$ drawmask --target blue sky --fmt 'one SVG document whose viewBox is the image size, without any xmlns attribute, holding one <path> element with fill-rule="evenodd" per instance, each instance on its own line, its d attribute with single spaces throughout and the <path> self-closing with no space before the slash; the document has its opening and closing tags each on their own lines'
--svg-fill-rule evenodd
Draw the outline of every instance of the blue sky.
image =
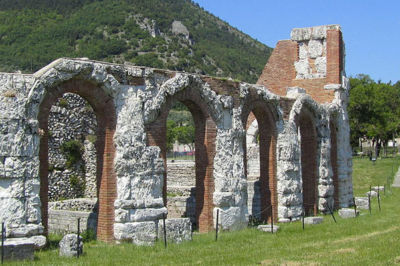
<svg viewBox="0 0 400 266">
<path fill-rule="evenodd" d="M 345 0 L 277 0 L 273 1 L 267 0 L 193 0 L 206 10 L 254 38 L 271 47 L 275 47 L 278 40 L 290 39 L 290 32 L 292 28 L 305 27 L 330 24 L 341 24 L 343 35 L 346 46 L 346 68 L 347 76 L 351 76 L 361 73 L 370 75 L 375 80 L 390 81 L 395 82 L 400 80 L 400 0 Z"/>
</svg>

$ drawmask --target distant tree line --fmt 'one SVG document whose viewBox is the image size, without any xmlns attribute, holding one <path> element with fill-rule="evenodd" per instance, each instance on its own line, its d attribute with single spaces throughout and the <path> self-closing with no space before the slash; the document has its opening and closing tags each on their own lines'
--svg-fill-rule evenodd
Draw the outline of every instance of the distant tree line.
<svg viewBox="0 0 400 266">
<path fill-rule="evenodd" d="M 348 109 L 351 132 L 351 143 L 353 147 L 358 147 L 360 139 L 367 139 L 372 141 L 376 156 L 379 156 L 382 147 L 385 154 L 390 140 L 394 140 L 400 133 L 400 82 L 394 83 L 384 83 L 380 81 L 376 82 L 367 75 L 360 74 L 350 79 L 350 95 Z"/>
</svg>

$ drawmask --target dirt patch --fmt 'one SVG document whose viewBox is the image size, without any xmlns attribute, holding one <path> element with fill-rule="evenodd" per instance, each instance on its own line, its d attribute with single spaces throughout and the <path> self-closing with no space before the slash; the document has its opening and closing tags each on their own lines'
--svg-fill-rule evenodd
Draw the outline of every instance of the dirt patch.
<svg viewBox="0 0 400 266">
<path fill-rule="evenodd" d="M 353 248 L 346 248 L 342 249 L 335 250 L 332 252 L 338 254 L 351 253 L 356 253 L 356 250 Z"/>
<path fill-rule="evenodd" d="M 398 230 L 400 227 L 396 226 L 394 226 L 382 231 L 377 231 L 362 235 L 349 237 L 333 241 L 332 240 L 332 244 L 342 244 L 344 243 L 358 241 L 374 237 L 380 235 L 385 234 Z"/>
</svg>

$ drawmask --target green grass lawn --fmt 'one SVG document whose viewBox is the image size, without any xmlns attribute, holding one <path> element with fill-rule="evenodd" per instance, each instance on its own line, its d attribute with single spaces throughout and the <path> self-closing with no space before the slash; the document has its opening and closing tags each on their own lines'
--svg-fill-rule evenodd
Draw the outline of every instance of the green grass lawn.
<svg viewBox="0 0 400 266">
<path fill-rule="evenodd" d="M 54 247 L 44 251 L 36 252 L 35 262 L 26 262 L 25 266 L 34 264 L 71 265 L 191 265 L 195 264 L 206 265 L 350 265 L 392 265 L 400 262 L 400 189 L 392 189 L 381 196 L 382 211 L 379 212 L 376 198 L 372 202 L 372 215 L 367 211 L 362 211 L 360 216 L 354 219 L 342 219 L 336 214 L 337 223 L 329 216 L 325 216 L 322 225 L 307 226 L 303 232 L 301 222 L 295 222 L 288 224 L 280 224 L 280 231 L 276 234 L 262 233 L 252 228 L 235 232 L 221 232 L 216 243 L 214 233 L 204 234 L 194 234 L 193 241 L 178 245 L 170 243 L 166 249 L 161 242 L 152 247 L 138 247 L 131 244 L 112 245 L 96 242 L 85 243 L 84 255 L 78 259 L 74 258 L 67 259 L 58 257 L 58 250 Z M 391 175 L 393 160 L 385 159 L 380 160 L 374 165 L 367 159 L 354 159 L 354 188 L 357 194 L 363 194 L 369 189 L 369 185 L 383 185 L 386 181 L 387 175 Z M 394 171 L 398 168 L 397 159 Z M 19 265 L 24 263 L 14 262 Z"/>
</svg>

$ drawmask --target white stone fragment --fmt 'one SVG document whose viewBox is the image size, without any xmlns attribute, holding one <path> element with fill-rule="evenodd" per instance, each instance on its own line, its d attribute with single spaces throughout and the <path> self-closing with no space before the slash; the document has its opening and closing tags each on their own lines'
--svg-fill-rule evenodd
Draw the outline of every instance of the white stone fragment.
<svg viewBox="0 0 400 266">
<path fill-rule="evenodd" d="M 359 211 L 357 210 L 356 212 L 354 209 L 348 208 L 341 208 L 343 209 L 339 209 L 338 213 L 340 217 L 344 218 L 345 219 L 349 218 L 353 218 L 359 215 Z"/>
<path fill-rule="evenodd" d="M 307 224 L 312 225 L 319 224 L 323 222 L 323 217 L 319 217 L 320 216 L 316 217 L 308 217 L 304 218 L 304 223 Z"/>
<path fill-rule="evenodd" d="M 181 243 L 185 241 L 189 241 L 192 240 L 192 225 L 189 218 L 175 218 L 173 219 L 167 219 L 165 220 L 167 240 L 176 243 Z M 163 220 L 159 220 L 158 223 L 158 238 L 162 240 L 164 239 L 163 226 Z"/>
<path fill-rule="evenodd" d="M 321 41 L 317 40 L 310 40 L 308 44 L 308 51 L 310 58 L 316 59 L 314 58 L 320 57 L 322 56 L 324 51 L 323 50 L 323 45 Z"/>
<path fill-rule="evenodd" d="M 271 232 L 275 233 L 279 230 L 279 226 L 278 226 L 274 224 L 273 227 L 269 224 L 267 225 L 261 225 L 257 226 L 257 229 L 264 232 Z"/>
</svg>

